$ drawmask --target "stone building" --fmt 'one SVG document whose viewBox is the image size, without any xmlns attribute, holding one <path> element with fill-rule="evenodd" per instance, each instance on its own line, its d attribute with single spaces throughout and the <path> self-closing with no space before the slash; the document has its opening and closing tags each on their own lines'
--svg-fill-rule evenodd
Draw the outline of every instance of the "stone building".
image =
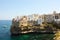
<svg viewBox="0 0 60 40">
<path fill-rule="evenodd" d="M 43 22 L 52 22 L 54 19 L 52 14 L 46 14 L 48 15 L 44 14 L 43 17 Z"/>
<path fill-rule="evenodd" d="M 37 20 L 37 24 L 41 24 L 40 25 L 44 22 L 43 15 L 40 15 Z"/>
<path fill-rule="evenodd" d="M 36 14 L 32 14 L 34 15 L 29 15 L 28 18 L 28 22 L 32 25 L 38 25 L 42 24 L 42 20 L 43 21 L 41 16 Z"/>
</svg>

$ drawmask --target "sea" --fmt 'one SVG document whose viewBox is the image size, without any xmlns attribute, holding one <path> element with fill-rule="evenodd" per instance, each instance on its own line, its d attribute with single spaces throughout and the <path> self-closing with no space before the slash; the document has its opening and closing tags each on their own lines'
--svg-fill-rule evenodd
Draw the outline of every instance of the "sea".
<svg viewBox="0 0 60 40">
<path fill-rule="evenodd" d="M 54 34 L 34 34 L 36 33 L 32 34 L 26 34 L 22 35 L 14 36 L 11 35 L 10 30 L 12 23 L 12 21 L 10 20 L 0 20 L 0 40 L 53 40 L 54 36 Z"/>
</svg>

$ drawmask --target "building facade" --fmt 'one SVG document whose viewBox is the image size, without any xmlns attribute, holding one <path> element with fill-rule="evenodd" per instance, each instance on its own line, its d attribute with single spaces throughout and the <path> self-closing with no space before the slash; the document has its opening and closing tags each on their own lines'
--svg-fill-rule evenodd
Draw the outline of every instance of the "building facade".
<svg viewBox="0 0 60 40">
<path fill-rule="evenodd" d="M 44 22 L 52 22 L 54 20 L 54 16 L 51 14 L 47 15 L 44 15 Z"/>
<path fill-rule="evenodd" d="M 36 25 L 40 25 L 44 23 L 42 22 L 49 22 L 49 23 L 53 21 L 58 22 L 56 23 L 60 23 L 60 13 L 56 13 L 54 10 L 53 14 L 43 15 L 39 15 L 35 14 L 26 16 L 22 16 L 21 18 L 17 17 L 13 19 L 14 21 L 12 22 L 16 21 L 14 22 L 19 22 L 19 27 L 22 26 L 26 26 L 30 25 L 31 26 Z"/>
<path fill-rule="evenodd" d="M 54 17 L 54 21 L 58 23 L 60 23 L 60 13 L 53 13 Z"/>
</svg>

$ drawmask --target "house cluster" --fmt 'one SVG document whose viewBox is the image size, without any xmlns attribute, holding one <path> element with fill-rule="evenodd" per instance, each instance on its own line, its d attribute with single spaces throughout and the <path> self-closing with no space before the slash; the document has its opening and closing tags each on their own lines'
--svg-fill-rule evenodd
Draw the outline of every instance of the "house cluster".
<svg viewBox="0 0 60 40">
<path fill-rule="evenodd" d="M 15 19 L 14 17 L 12 21 L 14 22 L 12 23 L 19 23 L 19 27 L 22 26 L 29 26 L 38 25 L 42 25 L 43 22 L 50 22 L 54 21 L 58 23 L 60 23 L 60 13 L 56 13 L 56 11 L 54 11 L 53 14 L 46 14 L 42 15 L 36 14 L 25 16 L 19 17 L 18 15 Z"/>
</svg>

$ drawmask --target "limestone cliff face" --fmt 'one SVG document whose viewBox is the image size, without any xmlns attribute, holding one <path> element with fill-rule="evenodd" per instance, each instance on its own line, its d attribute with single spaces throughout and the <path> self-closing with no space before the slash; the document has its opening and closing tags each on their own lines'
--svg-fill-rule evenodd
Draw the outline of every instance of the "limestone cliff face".
<svg viewBox="0 0 60 40">
<path fill-rule="evenodd" d="M 24 19 L 17 20 L 13 19 L 12 22 L 11 29 L 10 30 L 11 34 L 19 34 L 24 33 L 37 32 L 53 32 L 53 26 L 49 24 L 49 25 L 44 24 L 46 25 L 44 26 L 36 24 L 38 22 L 32 21 L 27 21 L 24 16 Z"/>
<path fill-rule="evenodd" d="M 10 31 L 11 31 L 11 34 L 15 34 L 26 33 L 32 32 L 36 32 L 40 31 L 40 26 L 32 26 L 27 24 L 29 23 L 25 22 L 26 23 L 22 22 L 18 21 L 19 22 L 12 20 L 12 23 Z M 22 25 L 22 23 L 23 23 L 23 24 Z M 28 25 L 25 25 L 26 24 Z"/>
<path fill-rule="evenodd" d="M 12 20 L 12 24 L 10 30 L 11 34 L 19 34 L 20 30 L 19 26 L 19 22 L 13 21 Z"/>
<path fill-rule="evenodd" d="M 46 26 L 46 27 L 38 25 L 32 26 L 28 25 L 26 26 L 20 25 L 20 24 L 19 20 L 18 22 L 16 21 L 12 21 L 11 30 L 10 28 L 11 34 L 15 35 L 13 34 L 17 35 L 18 34 L 22 34 L 34 32 L 53 32 L 53 31 L 52 27 L 50 27 Z"/>
</svg>

